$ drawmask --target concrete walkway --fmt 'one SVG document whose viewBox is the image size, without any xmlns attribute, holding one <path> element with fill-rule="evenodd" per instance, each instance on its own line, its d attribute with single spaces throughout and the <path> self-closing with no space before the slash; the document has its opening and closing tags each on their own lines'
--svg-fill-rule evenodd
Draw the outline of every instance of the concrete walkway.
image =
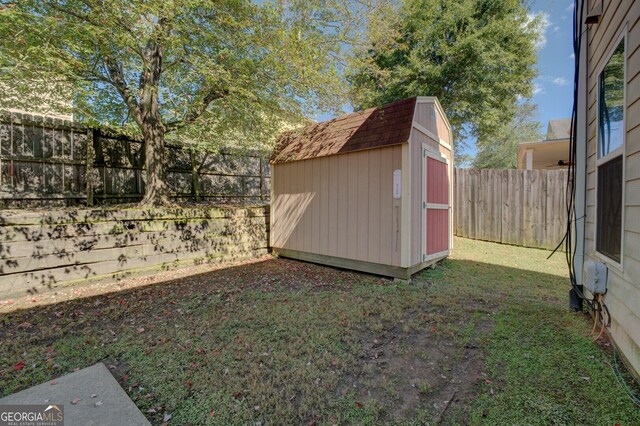
<svg viewBox="0 0 640 426">
<path fill-rule="evenodd" d="M 86 425 L 115 426 L 146 426 L 150 424 L 110 373 L 103 363 L 99 363 L 92 366 L 61 377 L 53 381 L 44 383 L 0 399 L 0 405 L 9 404 L 55 404 L 64 406 L 64 426 L 82 426 Z"/>
</svg>

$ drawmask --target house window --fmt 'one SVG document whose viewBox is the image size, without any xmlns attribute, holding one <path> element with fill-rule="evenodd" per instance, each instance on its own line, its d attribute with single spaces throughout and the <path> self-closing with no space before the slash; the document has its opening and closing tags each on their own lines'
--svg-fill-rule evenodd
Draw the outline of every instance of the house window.
<svg viewBox="0 0 640 426">
<path fill-rule="evenodd" d="M 625 66 L 625 44 L 623 39 L 618 45 L 599 76 L 599 92 L 597 166 L 597 210 L 596 251 L 621 264 L 623 197 L 624 180 L 623 175 L 624 128 Z"/>
</svg>

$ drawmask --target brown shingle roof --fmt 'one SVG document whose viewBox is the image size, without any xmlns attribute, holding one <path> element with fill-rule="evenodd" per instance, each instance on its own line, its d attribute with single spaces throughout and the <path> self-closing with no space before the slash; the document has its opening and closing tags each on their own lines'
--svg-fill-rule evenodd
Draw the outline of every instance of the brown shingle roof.
<svg viewBox="0 0 640 426">
<path fill-rule="evenodd" d="M 376 148 L 408 142 L 411 129 L 416 101 L 415 97 L 388 104 L 378 108 L 373 108 L 339 117 L 332 120 L 307 126 L 301 129 L 284 133 L 279 138 L 274 151 L 270 159 L 270 163 L 282 163 L 332 155 L 360 150 Z"/>
</svg>

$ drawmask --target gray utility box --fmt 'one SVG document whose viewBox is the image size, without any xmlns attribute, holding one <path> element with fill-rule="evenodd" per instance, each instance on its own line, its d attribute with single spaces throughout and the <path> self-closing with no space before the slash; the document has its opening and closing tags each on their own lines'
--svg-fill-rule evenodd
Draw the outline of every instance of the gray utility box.
<svg viewBox="0 0 640 426">
<path fill-rule="evenodd" d="M 589 260 L 584 263 L 583 276 L 583 286 L 593 294 L 605 294 L 607 290 L 607 281 L 608 271 L 607 266 L 603 263 Z"/>
</svg>

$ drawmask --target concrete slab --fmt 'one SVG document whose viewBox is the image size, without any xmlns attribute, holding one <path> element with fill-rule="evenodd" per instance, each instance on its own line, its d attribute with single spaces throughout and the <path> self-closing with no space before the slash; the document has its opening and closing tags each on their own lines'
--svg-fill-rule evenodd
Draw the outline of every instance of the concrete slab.
<svg viewBox="0 0 640 426">
<path fill-rule="evenodd" d="M 92 366 L 61 377 L 52 382 L 47 382 L 0 399 L 0 405 L 9 404 L 58 404 L 64 406 L 65 426 L 89 426 L 93 425 L 108 426 L 144 426 L 151 425 L 110 373 L 104 364 L 99 363 Z M 70 402 L 79 399 L 75 405 Z"/>
</svg>

